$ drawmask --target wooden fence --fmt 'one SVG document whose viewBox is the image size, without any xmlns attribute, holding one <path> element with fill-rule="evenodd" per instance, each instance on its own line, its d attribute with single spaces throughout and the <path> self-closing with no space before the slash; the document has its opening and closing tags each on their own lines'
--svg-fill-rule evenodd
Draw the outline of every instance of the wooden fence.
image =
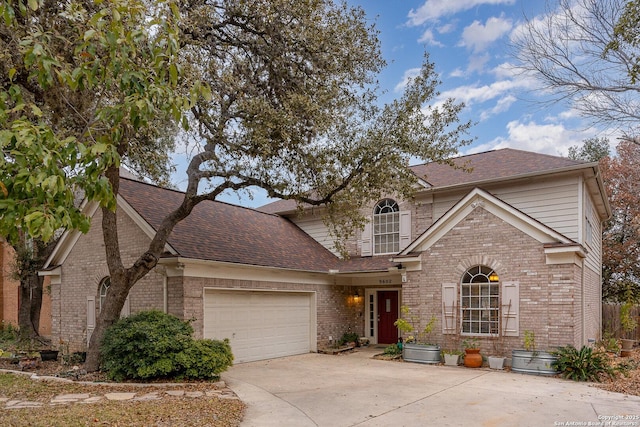
<svg viewBox="0 0 640 427">
<path fill-rule="evenodd" d="M 602 303 L 602 325 L 603 335 L 608 333 L 616 337 L 624 337 L 625 334 L 621 327 L 620 316 L 620 312 L 621 304 Z M 640 326 L 637 326 L 635 330 L 628 334 L 627 338 L 640 340 Z M 632 308 L 631 313 L 634 318 L 638 320 L 638 324 L 640 324 L 640 308 L 636 306 Z"/>
</svg>

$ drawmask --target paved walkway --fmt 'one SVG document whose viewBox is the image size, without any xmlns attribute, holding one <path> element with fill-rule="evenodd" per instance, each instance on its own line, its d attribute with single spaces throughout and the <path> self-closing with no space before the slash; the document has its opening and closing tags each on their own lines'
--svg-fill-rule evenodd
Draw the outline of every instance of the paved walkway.
<svg viewBox="0 0 640 427">
<path fill-rule="evenodd" d="M 224 381 L 220 381 L 211 384 L 211 389 L 202 391 L 190 391 L 180 389 L 180 384 L 131 384 L 131 386 L 145 387 L 145 391 L 140 393 L 134 392 L 81 393 L 75 394 L 59 394 L 47 402 L 11 399 L 0 396 L 0 409 L 17 409 L 59 405 L 66 405 L 75 403 L 88 404 L 100 402 L 105 400 L 116 401 L 147 401 L 160 400 L 166 397 L 182 397 L 191 398 L 214 397 L 225 399 L 238 399 L 237 395 L 229 389 Z M 40 376 L 19 371 L 0 370 L 0 372 L 9 372 L 19 375 L 28 375 L 34 380 L 67 382 L 76 384 L 82 383 L 60 378 Z M 121 386 L 122 384 L 90 382 L 87 386 L 103 385 L 108 386 Z M 158 387 L 157 391 L 148 391 L 148 387 Z"/>
<path fill-rule="evenodd" d="M 308 354 L 258 362 L 239 364 L 231 368 L 221 376 L 247 406 L 243 427 L 288 426 L 350 426 L 537 426 L 583 425 L 640 427 L 640 397 L 608 392 L 587 383 L 477 368 L 438 366 L 378 360 L 371 357 L 381 349 L 368 348 L 342 355 Z"/>
</svg>

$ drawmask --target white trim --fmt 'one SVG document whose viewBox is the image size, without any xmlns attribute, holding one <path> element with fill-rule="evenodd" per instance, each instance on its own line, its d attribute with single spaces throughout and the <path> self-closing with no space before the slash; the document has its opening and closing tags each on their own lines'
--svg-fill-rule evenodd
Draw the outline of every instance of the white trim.
<svg viewBox="0 0 640 427">
<path fill-rule="evenodd" d="M 268 282 L 330 285 L 334 283 L 334 276 L 324 272 L 313 272 L 292 270 L 281 268 L 250 265 L 216 261 L 177 257 L 175 258 L 160 258 L 158 264 L 166 267 L 166 277 L 190 277 L 249 280 Z"/>
<path fill-rule="evenodd" d="M 62 267 L 58 266 L 54 268 L 49 270 L 42 271 L 38 271 L 38 276 L 46 276 L 50 277 L 50 284 L 53 285 L 57 285 L 61 284 L 61 268 Z"/>
<path fill-rule="evenodd" d="M 369 339 L 371 344 L 378 344 L 378 315 L 377 310 L 378 304 L 377 291 L 396 291 L 398 294 L 398 305 L 397 310 L 400 317 L 400 308 L 402 304 L 402 289 L 397 287 L 372 287 L 370 288 L 365 288 L 365 299 L 364 303 L 365 307 L 364 316 L 364 325 L 365 338 Z M 373 315 L 374 321 L 374 334 L 372 337 L 369 333 L 369 329 L 368 323 L 371 311 L 369 305 L 370 294 L 374 299 L 373 303 L 374 311 Z"/>
<path fill-rule="evenodd" d="M 43 266 L 42 269 L 46 269 L 51 266 L 58 266 L 63 264 L 66 260 L 68 256 L 82 234 L 79 230 L 66 230 L 63 234 Z M 82 214 L 92 219 L 99 207 L 99 203 L 94 201 L 93 202 L 85 203 L 82 209 Z"/>
<path fill-rule="evenodd" d="M 572 245 L 570 246 L 566 246 L 550 247 L 544 248 L 546 263 L 547 265 L 564 264 L 570 264 L 572 263 L 581 266 L 586 254 L 583 247 L 579 245 Z"/>
<path fill-rule="evenodd" d="M 575 243 L 567 237 L 544 225 L 480 188 L 475 188 L 458 202 L 410 245 L 402 251 L 400 255 L 405 255 L 415 251 L 423 251 L 429 248 L 444 236 L 477 207 L 481 207 L 527 234 L 541 243 Z"/>
</svg>

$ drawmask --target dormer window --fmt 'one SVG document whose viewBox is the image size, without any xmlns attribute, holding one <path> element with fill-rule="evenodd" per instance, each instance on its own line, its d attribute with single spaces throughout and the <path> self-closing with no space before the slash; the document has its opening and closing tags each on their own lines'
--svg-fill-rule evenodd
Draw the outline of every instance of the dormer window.
<svg viewBox="0 0 640 427">
<path fill-rule="evenodd" d="M 398 203 L 391 199 L 383 199 L 374 208 L 373 222 L 374 254 L 398 253 L 400 244 L 400 216 Z"/>
</svg>

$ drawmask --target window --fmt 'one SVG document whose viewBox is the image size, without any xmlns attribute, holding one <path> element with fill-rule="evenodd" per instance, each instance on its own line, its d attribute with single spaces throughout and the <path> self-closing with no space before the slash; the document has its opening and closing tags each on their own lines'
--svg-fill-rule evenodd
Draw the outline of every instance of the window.
<svg viewBox="0 0 640 427">
<path fill-rule="evenodd" d="M 107 294 L 108 289 L 110 286 L 110 277 L 106 277 L 101 281 L 99 289 L 99 311 L 101 312 L 105 302 Z"/>
<path fill-rule="evenodd" d="M 499 333 L 500 311 L 499 298 L 500 288 L 498 275 L 491 268 L 484 266 L 475 266 L 466 271 L 462 279 L 461 288 L 461 299 L 462 333 L 480 335 L 495 335 Z"/>
<path fill-rule="evenodd" d="M 585 243 L 589 245 L 593 245 L 593 227 L 588 217 L 585 220 Z"/>
<path fill-rule="evenodd" d="M 377 204 L 374 209 L 373 223 L 374 227 L 373 232 L 374 236 L 374 254 L 396 253 L 399 251 L 400 243 L 400 223 L 399 206 L 393 199 L 384 199 Z"/>
</svg>

